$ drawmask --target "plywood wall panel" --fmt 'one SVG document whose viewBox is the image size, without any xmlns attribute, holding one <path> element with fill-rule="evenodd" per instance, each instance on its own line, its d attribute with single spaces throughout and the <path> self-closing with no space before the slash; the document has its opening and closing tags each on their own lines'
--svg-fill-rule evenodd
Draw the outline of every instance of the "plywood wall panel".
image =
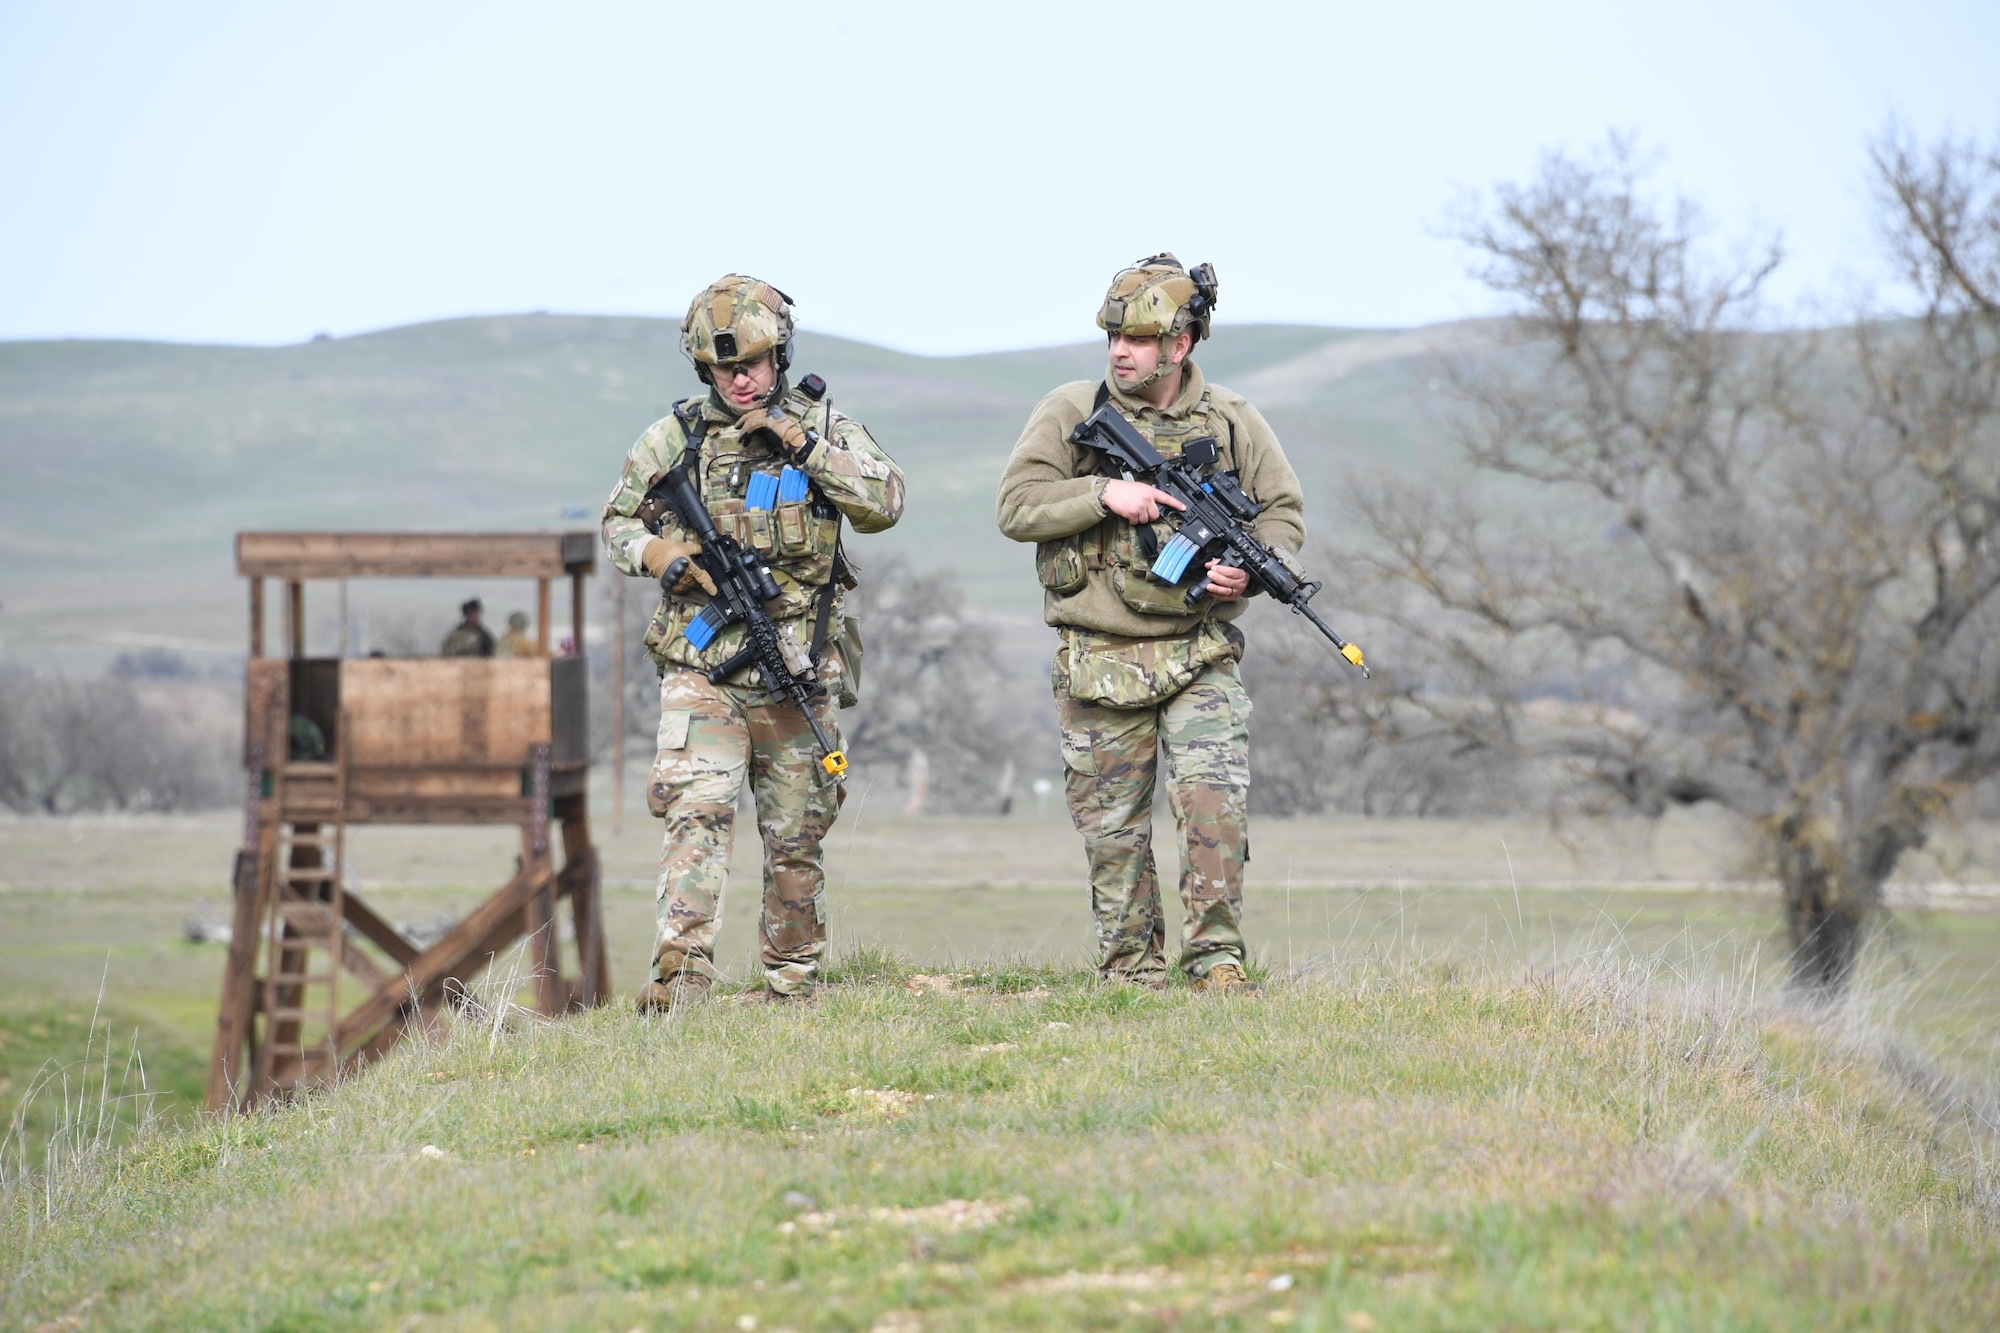
<svg viewBox="0 0 2000 1333">
<path fill-rule="evenodd" d="M 342 664 L 341 698 L 350 729 L 349 764 L 356 767 L 427 767 L 483 764 L 525 766 L 529 746 L 551 739 L 549 662 L 545 659 L 466 659 L 352 659 Z"/>
</svg>

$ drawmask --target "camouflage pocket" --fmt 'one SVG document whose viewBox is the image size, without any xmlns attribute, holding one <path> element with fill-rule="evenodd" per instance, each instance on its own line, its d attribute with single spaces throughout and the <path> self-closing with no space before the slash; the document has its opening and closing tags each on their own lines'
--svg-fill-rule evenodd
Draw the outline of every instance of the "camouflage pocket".
<svg viewBox="0 0 2000 1333">
<path fill-rule="evenodd" d="M 839 535 L 839 519 L 815 516 L 806 505 L 782 506 L 771 512 L 775 517 L 776 546 L 774 564 L 804 586 L 816 588 L 831 580 L 835 552 Z"/>
<path fill-rule="evenodd" d="M 1146 554 L 1148 546 L 1155 550 L 1172 536 L 1167 523 L 1148 525 L 1149 542 L 1141 543 L 1140 526 L 1119 522 L 1112 544 L 1111 557 L 1113 585 L 1127 606 L 1141 614 L 1178 617 L 1187 617 L 1191 612 L 1185 601 L 1186 588 L 1157 581 L 1149 573 L 1154 557 Z"/>
<path fill-rule="evenodd" d="M 673 790 L 668 771 L 674 761 L 670 757 L 687 748 L 693 712 L 688 709 L 664 709 L 658 731 L 657 756 L 646 786 L 646 799 L 649 812 L 656 818 L 664 817 L 671 807 Z"/>
<path fill-rule="evenodd" d="M 775 540 L 771 510 L 746 511 L 739 500 L 723 500 L 711 504 L 711 515 L 718 531 L 745 546 L 767 555 L 774 552 Z"/>
<path fill-rule="evenodd" d="M 776 549 L 779 554 L 789 556 L 804 554 L 810 550 L 810 537 L 806 507 L 802 504 L 782 504 L 775 509 Z"/>
<path fill-rule="evenodd" d="M 1064 630 L 1054 677 L 1058 690 L 1074 699 L 1097 702 L 1116 708 L 1150 707 L 1184 689 L 1209 663 L 1231 655 L 1236 651 L 1221 629 L 1206 621 L 1188 634 L 1156 638 L 1128 638 L 1072 629 Z"/>
<path fill-rule="evenodd" d="M 1046 590 L 1059 596 L 1071 595 L 1084 586 L 1087 576 L 1078 536 L 1074 535 L 1060 539 L 1036 543 L 1035 568 L 1039 582 Z"/>
<path fill-rule="evenodd" d="M 657 659 L 661 659 L 665 646 L 685 627 L 685 619 L 677 619 L 675 613 L 678 604 L 663 597 L 644 636 L 644 647 Z"/>
<path fill-rule="evenodd" d="M 840 708 L 850 708 L 857 704 L 861 687 L 863 655 L 864 649 L 857 620 L 852 617 L 844 617 L 837 643 L 837 651 L 841 672 L 837 701 Z"/>
<path fill-rule="evenodd" d="M 1187 588 L 1160 582 L 1142 569 L 1120 563 L 1113 571 L 1113 584 L 1128 607 L 1143 614 L 1177 617 L 1185 617 L 1194 613 L 1185 600 Z"/>
<path fill-rule="evenodd" d="M 1088 733 L 1064 728 L 1061 732 L 1061 751 L 1065 766 L 1069 770 L 1085 776 L 1098 776 L 1098 768 Z"/>
</svg>

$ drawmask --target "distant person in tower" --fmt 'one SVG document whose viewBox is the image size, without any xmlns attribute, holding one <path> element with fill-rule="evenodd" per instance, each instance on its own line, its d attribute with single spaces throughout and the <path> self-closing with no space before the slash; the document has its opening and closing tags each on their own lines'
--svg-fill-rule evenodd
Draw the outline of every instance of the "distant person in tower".
<svg viewBox="0 0 2000 1333">
<path fill-rule="evenodd" d="M 781 595 L 765 604 L 793 673 L 816 679 L 811 715 L 839 751 L 835 706 L 852 704 L 860 667 L 858 634 L 842 613 L 843 589 L 855 586 L 841 553 L 842 519 L 864 534 L 885 530 L 900 518 L 904 499 L 903 474 L 860 424 L 835 411 L 823 380 L 808 374 L 795 387 L 788 380 L 794 328 L 790 299 L 768 283 L 732 273 L 696 296 L 682 325 L 682 348 L 708 392 L 682 401 L 633 445 L 603 513 L 602 542 L 619 571 L 667 583 L 645 642 L 662 673 L 658 755 L 647 783 L 648 808 L 666 824 L 656 899 L 658 926 L 651 977 L 638 996 L 640 1010 L 671 1008 L 705 999 L 716 976 L 713 959 L 740 789 L 750 783 L 764 847 L 760 939 L 767 1000 L 810 1000 L 827 938 L 821 845 L 837 816 L 844 790 L 825 768 L 805 712 L 789 698 L 769 693 L 754 665 L 712 681 L 708 675 L 744 649 L 746 625 L 697 621 L 717 591 L 695 533 L 661 497 L 660 484 L 689 481 L 720 534 L 762 555 Z"/>
<path fill-rule="evenodd" d="M 493 657 L 495 650 L 495 639 L 481 623 L 483 608 L 481 601 L 475 597 L 461 604 L 461 622 L 445 636 L 440 651 L 443 657 Z"/>
<path fill-rule="evenodd" d="M 536 643 L 528 637 L 529 618 L 525 613 L 517 611 L 509 614 L 507 629 L 498 642 L 494 654 L 501 657 L 531 658 L 537 655 Z"/>
<path fill-rule="evenodd" d="M 1208 596 L 1191 608 L 1185 587 L 1159 581 L 1151 572 L 1180 502 L 1152 486 L 1120 475 L 1097 448 L 1071 442 L 1071 432 L 1098 408 L 1110 403 L 1156 450 L 1170 457 L 1206 437 L 1215 441 L 1215 466 L 1234 474 L 1245 492 L 1263 505 L 1252 534 L 1289 560 L 1304 538 L 1302 489 L 1269 425 L 1243 397 L 1206 380 L 1190 353 L 1210 331 L 1219 286 L 1209 264 L 1190 271 L 1165 252 L 1117 273 L 1096 317 L 1109 342 L 1103 381 L 1065 383 L 1037 405 L 1006 466 L 996 503 L 999 527 L 1009 538 L 1034 544 L 1047 622 L 1061 631 L 1053 672 L 1069 808 L 1085 844 L 1101 977 L 1157 989 L 1167 984 L 1166 929 L 1151 842 L 1158 756 L 1165 752 L 1170 802 L 1179 830 L 1184 921 L 1174 964 L 1202 991 L 1252 993 L 1241 930 L 1243 868 L 1248 859 L 1248 699 L 1238 672 L 1245 640 L 1234 624 L 1250 586 L 1244 569 L 1207 561 Z"/>
</svg>

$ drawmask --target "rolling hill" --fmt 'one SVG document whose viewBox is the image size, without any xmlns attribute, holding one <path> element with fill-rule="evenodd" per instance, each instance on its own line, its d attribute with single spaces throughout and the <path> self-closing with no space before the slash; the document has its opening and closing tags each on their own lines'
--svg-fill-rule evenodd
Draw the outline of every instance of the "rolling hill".
<svg viewBox="0 0 2000 1333">
<path fill-rule="evenodd" d="M 535 314 L 453 320 L 272 348 L 82 341 L 0 343 L 0 658 L 88 667 L 129 648 L 155 646 L 218 659 L 242 650 L 241 591 L 233 576 L 231 535 L 240 528 L 477 530 L 591 527 L 626 446 L 694 385 L 670 320 Z M 841 407 L 866 422 L 908 472 L 909 515 L 896 531 L 860 544 L 859 559 L 896 551 L 921 567 L 956 567 L 972 600 L 1006 622 L 1035 623 L 1039 604 L 1025 551 L 999 536 L 990 517 L 997 476 L 1031 405 L 1053 384 L 1099 373 L 1098 344 L 936 359 L 804 332 L 795 367 L 824 375 Z M 1306 483 L 1314 519 L 1325 525 L 1342 468 L 1349 463 L 1416 465 L 1434 444 L 1419 403 L 1433 341 L 1465 337 L 1463 326 L 1396 332 L 1249 325 L 1223 328 L 1198 357 L 1211 378 L 1248 392 L 1274 422 Z M 369 588 L 384 606 L 449 618 L 435 588 Z M 334 633 L 333 598 L 312 602 L 314 638 Z"/>
</svg>

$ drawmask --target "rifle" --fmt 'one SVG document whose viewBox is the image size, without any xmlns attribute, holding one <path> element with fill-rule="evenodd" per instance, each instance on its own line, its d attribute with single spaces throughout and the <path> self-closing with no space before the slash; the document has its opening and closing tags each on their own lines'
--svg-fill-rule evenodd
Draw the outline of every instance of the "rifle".
<svg viewBox="0 0 2000 1333">
<path fill-rule="evenodd" d="M 844 751 L 834 748 L 811 710 L 809 701 L 826 693 L 810 666 L 804 672 L 794 672 L 783 653 L 779 631 L 764 604 L 781 596 L 781 590 L 758 552 L 719 532 L 685 471 L 675 468 L 649 490 L 641 510 L 673 511 L 700 541 L 701 551 L 693 558 L 715 583 L 717 593 L 685 629 L 684 635 L 698 651 L 704 650 L 728 625 L 743 623 L 746 643 L 736 655 L 705 673 L 709 682 L 718 684 L 754 663 L 766 689 L 775 697 L 791 699 L 804 715 L 822 755 L 819 767 L 836 782 L 845 775 L 848 765 Z M 685 555 L 670 563 L 661 577 L 662 592 L 669 592 L 687 571 Z M 646 524 L 658 536 L 658 521 Z"/>
<path fill-rule="evenodd" d="M 1178 457 L 1168 459 L 1146 440 L 1111 402 L 1102 404 L 1069 435 L 1069 442 L 1097 448 L 1130 479 L 1141 479 L 1185 505 L 1185 512 L 1173 537 L 1159 551 L 1148 573 L 1162 583 L 1178 586 L 1198 557 L 1215 550 L 1222 566 L 1247 570 L 1252 584 L 1300 614 L 1333 643 L 1345 659 L 1370 677 L 1360 646 L 1343 640 L 1308 604 L 1323 583 L 1302 579 L 1269 547 L 1252 535 L 1247 525 L 1264 507 L 1245 495 L 1234 475 L 1215 467 L 1218 456 L 1215 438 L 1206 436 L 1190 442 Z M 1186 593 L 1185 604 L 1196 607 L 1211 594 L 1209 579 L 1205 574 Z"/>
</svg>

